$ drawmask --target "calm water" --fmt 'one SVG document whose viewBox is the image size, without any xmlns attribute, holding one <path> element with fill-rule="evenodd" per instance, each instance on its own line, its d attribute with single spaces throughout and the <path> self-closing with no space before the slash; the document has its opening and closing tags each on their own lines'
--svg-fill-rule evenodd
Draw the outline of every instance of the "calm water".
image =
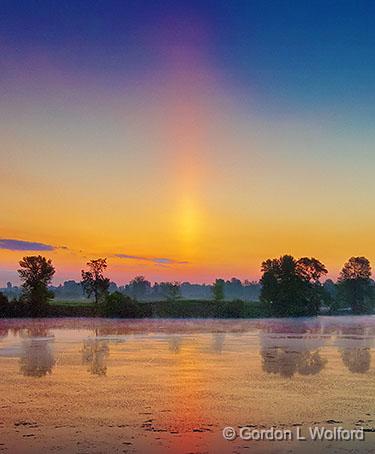
<svg viewBox="0 0 375 454">
<path fill-rule="evenodd" d="M 309 319 L 257 320 L 143 320 L 133 321 L 89 319 L 0 320 L 0 450 L 12 453 L 35 452 L 103 453 L 112 452 L 170 453 L 228 452 L 375 452 L 375 317 L 324 317 Z M 230 425 L 237 430 L 242 426 L 250 426 L 256 430 L 274 428 L 307 431 L 309 426 L 365 428 L 365 441 L 263 441 L 223 440 L 222 429 Z"/>
</svg>

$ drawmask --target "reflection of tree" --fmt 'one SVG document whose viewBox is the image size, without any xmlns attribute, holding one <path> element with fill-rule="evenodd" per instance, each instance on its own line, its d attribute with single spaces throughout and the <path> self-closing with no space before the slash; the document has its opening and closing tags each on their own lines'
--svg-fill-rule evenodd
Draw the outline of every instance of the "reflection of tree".
<svg viewBox="0 0 375 454">
<path fill-rule="evenodd" d="M 55 361 L 53 353 L 50 344 L 51 339 L 42 339 L 44 338 L 34 339 L 24 339 L 21 345 L 22 345 L 22 350 L 20 360 L 20 370 L 23 375 L 28 376 L 41 377 L 47 374 L 51 374 Z"/>
<path fill-rule="evenodd" d="M 89 366 L 88 370 L 89 370 L 91 374 L 105 376 L 107 371 L 107 359 L 109 355 L 109 350 L 108 341 L 104 339 L 88 339 L 83 341 L 82 360 L 83 364 L 87 364 Z"/>
<path fill-rule="evenodd" d="M 309 327 L 304 324 L 299 324 L 295 325 L 295 321 L 289 322 L 279 322 L 266 331 L 264 329 L 260 336 L 260 341 L 261 347 L 260 352 L 262 359 L 262 367 L 265 372 L 269 373 L 278 374 L 284 377 L 291 377 L 297 373 L 301 375 L 316 375 L 325 367 L 327 360 L 321 357 L 320 350 L 325 344 L 325 339 L 321 335 L 321 326 L 317 323 Z"/>
<path fill-rule="evenodd" d="M 27 337 L 29 338 L 34 337 L 34 338 L 38 337 L 43 338 L 50 337 L 49 331 L 46 327 L 42 326 L 33 326 L 33 327 L 25 329 L 20 332 L 20 336 L 23 337 Z"/>
<path fill-rule="evenodd" d="M 296 352 L 288 352 L 280 348 L 274 348 L 270 349 L 261 351 L 262 360 L 262 364 L 263 370 L 268 373 L 279 374 L 286 377 L 292 377 L 296 371 L 297 367 L 297 361 L 295 357 Z"/>
<path fill-rule="evenodd" d="M 370 348 L 353 348 L 351 349 L 345 349 L 341 351 L 341 356 L 344 364 L 351 372 L 356 373 L 366 373 L 370 369 L 371 359 Z"/>
<path fill-rule="evenodd" d="M 170 336 L 168 342 L 169 350 L 174 353 L 180 353 L 181 350 L 182 340 L 180 336 Z"/>
<path fill-rule="evenodd" d="M 275 347 L 262 350 L 261 352 L 262 360 L 262 367 L 264 371 L 268 373 L 279 374 L 284 377 L 291 377 L 296 373 L 303 375 L 314 375 L 319 373 L 324 368 L 327 361 L 320 356 L 320 352 L 317 350 L 312 352 L 307 350 L 305 351 L 295 351 L 279 347 Z"/>
<path fill-rule="evenodd" d="M 370 369 L 371 361 L 371 348 L 374 341 L 373 332 L 370 327 L 366 327 L 359 324 L 352 324 L 354 325 L 344 327 L 340 330 L 340 334 L 337 338 L 337 343 L 343 363 L 351 373 L 366 373 Z"/>
<path fill-rule="evenodd" d="M 212 348 L 214 352 L 218 353 L 222 353 L 224 345 L 225 339 L 225 333 L 214 333 L 213 335 L 213 339 Z"/>
<path fill-rule="evenodd" d="M 298 372 L 302 375 L 314 375 L 319 373 L 325 366 L 327 360 L 321 357 L 319 351 L 312 352 L 306 351 L 301 354 L 301 356 L 298 367 Z"/>
</svg>

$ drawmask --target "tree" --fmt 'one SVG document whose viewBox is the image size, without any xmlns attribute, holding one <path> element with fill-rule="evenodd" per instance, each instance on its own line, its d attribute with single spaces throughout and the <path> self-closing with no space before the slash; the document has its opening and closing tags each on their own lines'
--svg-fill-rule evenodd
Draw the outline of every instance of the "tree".
<svg viewBox="0 0 375 454">
<path fill-rule="evenodd" d="M 330 313 L 333 313 L 338 310 L 340 303 L 338 300 L 337 295 L 337 287 L 336 283 L 333 282 L 332 279 L 327 279 L 324 283 L 323 285 L 324 293 L 326 297 L 325 303 L 328 308 Z"/>
<path fill-rule="evenodd" d="M 111 281 L 103 275 L 104 271 L 106 270 L 107 266 L 106 258 L 100 258 L 98 259 L 89 261 L 87 264 L 89 271 L 81 270 L 82 279 L 81 284 L 86 295 L 89 299 L 93 294 L 94 296 L 95 306 L 107 295 L 109 286 Z"/>
<path fill-rule="evenodd" d="M 128 296 L 123 294 L 118 291 L 115 291 L 106 298 L 104 303 L 101 307 L 101 315 L 108 317 L 125 318 L 133 318 L 140 317 L 141 315 L 139 304 L 138 304 Z"/>
<path fill-rule="evenodd" d="M 319 283 L 321 277 L 328 273 L 326 267 L 318 260 L 314 258 L 302 257 L 297 262 L 297 271 L 304 280 L 308 282 Z"/>
<path fill-rule="evenodd" d="M 321 277 L 327 273 L 325 266 L 318 260 L 313 258 L 304 257 L 298 260 L 289 255 L 285 255 L 279 258 L 266 260 L 262 264 L 262 268 L 263 275 L 261 279 L 262 288 L 261 293 L 261 300 L 268 308 L 271 315 L 280 316 L 291 316 L 314 315 L 318 313 L 321 304 L 325 297 L 325 292 L 320 282 Z"/>
<path fill-rule="evenodd" d="M 329 305 L 331 302 L 331 297 L 330 295 L 320 281 L 328 272 L 324 264 L 322 264 L 318 259 L 312 258 L 304 257 L 297 260 L 297 271 L 304 284 L 304 293 L 306 308 L 306 315 L 317 315 L 322 304 Z"/>
<path fill-rule="evenodd" d="M 22 300 L 27 304 L 31 316 L 37 316 L 44 315 L 48 306 L 48 300 L 54 297 L 53 292 L 49 291 L 48 286 L 51 283 L 55 270 L 51 260 L 39 255 L 40 256 L 26 256 L 19 262 L 20 268 L 18 271 L 22 284 Z"/>
<path fill-rule="evenodd" d="M 344 266 L 340 274 L 339 280 L 349 280 L 362 279 L 366 280 L 371 278 L 371 267 L 370 263 L 368 259 L 364 257 L 351 257 L 348 261 Z"/>
<path fill-rule="evenodd" d="M 225 295 L 224 296 L 225 281 L 222 279 L 216 279 L 215 282 L 212 287 L 212 292 L 214 300 L 214 301 L 219 302 L 223 300 Z"/>
<path fill-rule="evenodd" d="M 243 296 L 243 287 L 242 282 L 238 279 L 233 277 L 230 281 L 226 281 L 224 289 L 226 295 L 228 299 L 242 298 Z"/>
<path fill-rule="evenodd" d="M 7 296 L 0 292 L 0 318 L 9 316 L 9 304 Z"/>
<path fill-rule="evenodd" d="M 161 290 L 163 295 L 167 300 L 172 302 L 177 300 L 181 298 L 180 287 L 180 283 L 176 281 L 174 282 L 162 282 L 160 285 Z"/>
<path fill-rule="evenodd" d="M 146 280 L 144 276 L 137 276 L 129 283 L 128 288 L 130 294 L 133 298 L 140 299 L 144 298 L 150 291 L 151 287 L 151 283 L 147 280 Z"/>
<path fill-rule="evenodd" d="M 358 314 L 371 311 L 374 304 L 374 287 L 371 278 L 371 268 L 369 260 L 364 257 L 351 257 L 344 266 L 338 278 L 338 298 L 351 307 L 353 313 Z"/>
</svg>

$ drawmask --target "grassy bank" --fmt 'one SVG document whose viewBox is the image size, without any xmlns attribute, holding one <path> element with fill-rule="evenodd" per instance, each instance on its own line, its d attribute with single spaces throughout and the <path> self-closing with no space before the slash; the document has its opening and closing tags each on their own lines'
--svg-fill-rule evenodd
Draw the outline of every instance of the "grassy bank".
<svg viewBox="0 0 375 454">
<path fill-rule="evenodd" d="M 72 299 L 61 300 L 55 299 L 53 299 L 49 301 L 49 305 L 52 306 L 74 306 L 72 307 L 81 306 L 85 306 L 90 305 L 93 303 L 86 299 L 76 299 L 78 300 Z"/>
<path fill-rule="evenodd" d="M 180 300 L 176 301 L 167 301 L 145 302 L 137 303 L 138 311 L 137 316 L 142 317 L 165 318 L 250 318 L 265 317 L 267 315 L 259 302 L 227 301 L 221 302 L 217 302 L 206 300 Z M 93 303 L 80 300 L 58 300 L 51 301 L 49 309 L 49 316 L 56 317 L 89 317 L 97 315 L 96 309 Z M 111 318 L 111 314 L 105 314 L 100 314 Z"/>
<path fill-rule="evenodd" d="M 0 317 L 76 317 L 134 318 L 240 318 L 265 318 L 271 316 L 265 305 L 257 301 L 251 302 L 238 300 L 217 302 L 210 300 L 189 300 L 138 302 L 130 298 L 118 296 L 114 298 L 110 298 L 104 303 L 96 307 L 94 303 L 85 299 L 71 300 L 51 300 L 40 315 L 32 315 L 23 309 L 21 304 L 10 303 L 10 310 L 4 311 L 0 310 Z M 349 315 L 353 312 L 348 307 L 342 310 L 330 311 L 328 307 L 320 309 L 322 315 Z"/>
<path fill-rule="evenodd" d="M 227 301 L 219 302 L 204 300 L 180 300 L 172 302 L 164 301 L 149 303 L 152 308 L 152 313 L 154 317 L 171 318 L 243 318 L 262 317 L 266 316 L 259 302 Z"/>
</svg>

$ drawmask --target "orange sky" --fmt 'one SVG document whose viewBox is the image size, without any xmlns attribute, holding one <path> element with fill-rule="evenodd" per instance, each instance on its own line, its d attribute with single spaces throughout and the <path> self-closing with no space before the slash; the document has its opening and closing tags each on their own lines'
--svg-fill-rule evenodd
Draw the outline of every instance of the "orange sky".
<svg viewBox="0 0 375 454">
<path fill-rule="evenodd" d="M 271 100 L 258 92 L 257 83 L 248 77 L 246 90 L 215 64 L 209 52 L 209 30 L 203 30 L 197 44 L 188 39 L 177 47 L 169 46 L 170 36 L 159 37 L 159 30 L 150 30 L 147 43 L 160 58 L 157 68 L 147 71 L 129 68 L 111 73 L 111 67 L 89 72 L 79 65 L 67 65 L 36 47 L 22 63 L 12 51 L 7 55 L 0 108 L 1 159 L 0 176 L 0 285 L 9 280 L 16 282 L 17 263 L 24 255 L 41 253 L 52 258 L 57 268 L 56 283 L 68 278 L 79 279 L 80 271 L 89 258 L 108 257 L 110 276 L 120 284 L 141 273 L 153 281 L 168 280 L 212 282 L 216 277 L 258 279 L 261 261 L 287 253 L 300 256 L 315 256 L 325 263 L 333 278 L 349 256 L 364 255 L 375 261 L 373 193 L 374 131 L 349 128 L 325 107 L 309 109 L 291 101 Z M 1 246 L 1 239 L 37 242 L 52 246 L 52 251 L 18 250 Z"/>
</svg>

